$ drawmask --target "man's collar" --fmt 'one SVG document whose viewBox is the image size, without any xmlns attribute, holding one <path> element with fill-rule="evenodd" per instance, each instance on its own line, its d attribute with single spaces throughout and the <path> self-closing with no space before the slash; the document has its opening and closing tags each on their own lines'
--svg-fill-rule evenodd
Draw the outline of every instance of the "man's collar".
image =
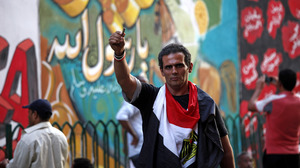
<svg viewBox="0 0 300 168">
<path fill-rule="evenodd" d="M 283 90 L 285 91 L 281 91 L 280 94 L 293 95 L 295 93 L 292 91 Z"/>
<path fill-rule="evenodd" d="M 51 123 L 48 121 L 44 122 L 41 122 L 32 126 L 29 127 L 24 130 L 26 134 L 27 133 L 30 133 L 34 131 L 42 128 L 51 127 Z"/>
</svg>

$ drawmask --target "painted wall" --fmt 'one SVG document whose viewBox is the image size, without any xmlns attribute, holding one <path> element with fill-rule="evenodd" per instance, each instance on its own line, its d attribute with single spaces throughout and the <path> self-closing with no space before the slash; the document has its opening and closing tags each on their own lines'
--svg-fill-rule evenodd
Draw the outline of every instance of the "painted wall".
<svg viewBox="0 0 300 168">
<path fill-rule="evenodd" d="M 20 107 L 39 97 L 49 99 L 55 111 L 51 121 L 56 121 L 61 124 L 66 121 L 73 123 L 79 120 L 84 122 L 102 120 L 107 121 L 111 119 L 115 120 L 115 116 L 123 101 L 121 90 L 116 81 L 113 66 L 113 52 L 108 43 L 108 39 L 111 33 L 126 27 L 126 41 L 127 59 L 132 75 L 143 73 L 147 75 L 151 83 L 157 86 L 163 85 L 164 81 L 159 71 L 157 60 L 157 56 L 162 47 L 171 42 L 179 42 L 186 46 L 191 52 L 194 69 L 190 76 L 190 80 L 199 85 L 210 94 L 221 107 L 223 115 L 237 115 L 239 107 L 238 63 L 237 34 L 237 2 L 233 0 L 176 1 L 166 0 L 124 0 L 120 1 L 88 0 L 53 0 L 35 1 L 26 6 L 22 0 L 10 2 L 2 2 L 1 11 L 1 27 L 0 31 L 1 39 L 0 47 L 1 55 L 1 84 L 1 115 L 0 119 L 2 132 L 4 128 L 3 124 L 9 122 L 19 122 L 27 126 L 27 111 Z M 5 144 L 3 133 L 0 146 Z"/>
<path fill-rule="evenodd" d="M 14 128 L 19 123 L 27 127 L 28 119 L 27 117 L 28 111 L 22 109 L 22 105 L 27 105 L 29 102 L 42 96 L 41 91 L 41 69 L 40 44 L 38 12 L 38 1 L 36 0 L 24 3 L 24 1 L 1 1 L 0 10 L 0 55 L 0 146 L 5 146 L 5 123 L 11 123 Z M 14 139 L 20 138 L 20 131 L 16 131 Z M 0 160 L 3 160 L 3 152 L 0 152 Z M 14 141 L 14 146 L 16 145 L 16 141 Z"/>
<path fill-rule="evenodd" d="M 294 91 L 298 93 L 300 92 L 300 25 L 300 1 L 295 0 L 281 1 L 277 0 L 261 1 L 254 1 L 243 1 L 239 3 L 239 47 L 241 63 L 240 62 L 241 71 L 240 69 L 241 74 L 240 78 L 241 82 L 241 93 L 240 116 L 243 117 L 246 115 L 251 116 L 252 114 L 247 110 L 248 102 L 254 92 L 256 81 L 261 75 L 274 76 L 278 76 L 280 69 L 289 68 L 297 72 L 297 82 Z M 276 87 L 273 85 L 265 85 L 259 99 L 263 99 L 271 94 L 276 93 Z M 257 124 L 256 118 L 250 121 L 248 116 L 242 122 L 246 128 L 246 136 L 250 136 L 250 131 L 249 127 L 250 123 Z"/>
<path fill-rule="evenodd" d="M 247 113 L 239 106 L 245 107 L 244 101 L 249 99 L 253 90 L 253 84 L 261 72 L 269 75 L 278 73 L 278 67 L 291 67 L 299 72 L 299 35 L 298 31 L 299 23 L 299 2 L 295 0 L 281 1 L 272 0 L 268 1 L 250 0 L 246 1 L 226 0 L 58 0 L 29 1 L 19 0 L 9 1 L 1 0 L 0 11 L 0 138 L 0 146 L 5 145 L 4 130 L 4 123 L 20 123 L 27 127 L 27 110 L 20 108 L 37 98 L 44 98 L 49 100 L 53 106 L 54 114 L 50 121 L 56 121 L 61 124 L 67 121 L 71 123 L 79 121 L 115 120 L 115 116 L 123 101 L 121 90 L 116 81 L 113 66 L 113 52 L 108 43 L 108 39 L 111 33 L 126 27 L 126 42 L 127 60 L 132 74 L 136 75 L 142 73 L 147 75 L 151 83 L 157 86 L 164 85 L 164 80 L 159 71 L 157 56 L 162 47 L 171 42 L 180 42 L 191 51 L 194 68 L 189 78 L 212 96 L 219 106 L 224 117 L 235 117 L 242 113 Z M 268 55 L 274 55 L 278 60 L 274 65 L 268 65 Z M 282 4 L 277 13 L 273 14 L 274 4 Z M 258 75 L 249 74 L 250 70 Z M 276 20 L 270 24 L 273 16 Z M 282 19 L 278 24 L 276 18 Z M 21 137 L 15 134 L 15 139 Z M 271 66 L 275 68 L 270 71 Z"/>
</svg>

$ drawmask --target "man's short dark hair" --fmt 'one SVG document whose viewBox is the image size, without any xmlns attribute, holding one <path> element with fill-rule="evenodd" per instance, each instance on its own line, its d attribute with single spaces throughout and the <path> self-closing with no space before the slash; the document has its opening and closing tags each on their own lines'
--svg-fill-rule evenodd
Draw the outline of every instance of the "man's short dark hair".
<svg viewBox="0 0 300 168">
<path fill-rule="evenodd" d="M 52 109 L 51 105 L 49 101 L 45 99 L 38 99 L 34 101 L 30 104 L 25 106 L 23 106 L 23 108 L 27 108 L 33 110 L 31 111 L 36 111 L 39 117 L 42 121 L 47 121 L 51 118 L 52 114 Z"/>
<path fill-rule="evenodd" d="M 73 163 L 72 168 L 93 168 L 93 166 L 90 161 L 89 159 L 85 158 L 77 158 L 75 159 L 74 159 Z"/>
<path fill-rule="evenodd" d="M 172 43 L 168 45 L 163 48 L 160 52 L 158 56 L 158 58 L 160 69 L 163 69 L 163 65 L 162 58 L 163 56 L 168 55 L 172 53 L 175 53 L 182 52 L 185 56 L 184 60 L 186 65 L 189 67 L 190 67 L 191 59 L 191 55 L 190 53 L 183 45 L 175 43 Z"/>
<path fill-rule="evenodd" d="M 285 90 L 291 91 L 293 90 L 296 84 L 297 77 L 295 72 L 293 70 L 289 69 L 284 69 L 279 72 L 279 80 L 283 86 Z"/>
</svg>

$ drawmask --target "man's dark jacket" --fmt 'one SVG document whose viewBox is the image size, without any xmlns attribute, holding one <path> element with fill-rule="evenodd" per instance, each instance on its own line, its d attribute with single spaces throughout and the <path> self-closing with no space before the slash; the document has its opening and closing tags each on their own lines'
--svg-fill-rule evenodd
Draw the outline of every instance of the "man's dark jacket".
<svg viewBox="0 0 300 168">
<path fill-rule="evenodd" d="M 193 164 L 193 167 L 202 168 L 214 168 L 218 167 L 223 157 L 224 152 L 223 149 L 218 129 L 217 128 L 216 117 L 221 117 L 219 110 L 213 99 L 206 93 L 197 87 L 200 117 L 200 119 L 198 122 L 198 144 L 196 160 L 196 164 Z M 143 122 L 144 142 L 139 158 L 139 163 L 138 168 L 177 168 L 181 167 L 181 164 L 179 158 L 163 145 L 163 137 L 158 133 L 159 127 L 159 121 L 154 113 L 142 113 Z M 138 103 L 137 101 L 132 104 Z"/>
</svg>

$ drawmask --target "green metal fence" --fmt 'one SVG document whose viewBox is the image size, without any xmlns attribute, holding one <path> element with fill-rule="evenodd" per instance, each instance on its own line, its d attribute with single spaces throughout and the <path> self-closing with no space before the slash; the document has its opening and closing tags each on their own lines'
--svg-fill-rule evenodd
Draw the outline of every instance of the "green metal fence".
<svg viewBox="0 0 300 168">
<path fill-rule="evenodd" d="M 253 113 L 251 116 L 248 114 L 244 116 L 242 121 L 248 119 L 250 123 L 248 124 L 248 128 L 245 128 L 246 124 L 241 124 L 241 130 L 245 130 L 240 132 L 243 134 L 241 135 L 242 141 L 242 150 L 246 151 L 247 149 L 251 149 L 252 154 L 254 159 L 255 159 L 255 163 L 256 167 L 261 168 L 262 166 L 262 161 L 264 142 L 264 129 L 265 117 L 259 113 Z"/>
<path fill-rule="evenodd" d="M 68 138 L 69 144 L 69 166 L 76 157 L 86 157 L 90 158 L 94 166 L 99 165 L 103 166 L 105 168 L 113 167 L 117 168 L 122 167 L 127 167 L 128 157 L 120 150 L 122 144 L 126 143 L 121 140 L 121 128 L 120 124 L 110 120 L 106 123 L 100 120 L 96 124 L 89 121 L 85 123 L 78 121 L 73 124 L 66 122 L 60 125 L 55 121 L 52 125 L 65 133 Z M 225 119 L 225 123 L 229 131 L 229 136 L 234 152 L 235 157 L 242 151 L 251 150 L 255 163 L 255 167 L 262 167 L 262 158 L 263 136 L 263 128 L 264 118 L 257 113 L 251 116 L 247 115 L 241 119 L 238 115 L 235 117 L 228 117 Z M 12 138 L 14 134 L 19 128 L 24 129 L 24 127 L 19 123 L 12 131 L 12 127 L 10 124 L 6 124 L 6 148 L 1 147 L 0 150 L 4 151 L 6 158 L 12 159 L 13 151 Z M 245 119 L 251 121 L 246 129 L 243 123 Z M 100 152 L 99 146 L 100 146 L 103 152 Z M 79 145 L 81 149 L 77 149 Z M 248 129 L 248 135 L 246 134 Z"/>
<path fill-rule="evenodd" d="M 241 119 L 239 115 L 234 116 L 236 117 L 227 116 L 224 120 L 229 132 L 229 136 L 233 150 L 235 158 L 237 157 L 237 155 L 243 151 L 246 151 L 251 152 L 252 155 L 254 160 L 254 167 L 259 168 L 263 167 L 262 166 L 262 159 L 264 142 L 263 127 L 265 120 L 264 116 L 259 113 L 254 113 L 250 114 L 251 113 L 247 114 L 242 118 Z"/>
<path fill-rule="evenodd" d="M 240 141 L 241 143 L 240 130 L 240 126 L 239 128 L 240 120 L 240 119 L 238 115 L 235 117 L 229 116 L 224 119 L 225 123 L 226 126 L 228 130 L 229 138 L 230 139 L 234 154 L 235 154 L 239 153 L 242 149 L 241 148 Z"/>
</svg>

